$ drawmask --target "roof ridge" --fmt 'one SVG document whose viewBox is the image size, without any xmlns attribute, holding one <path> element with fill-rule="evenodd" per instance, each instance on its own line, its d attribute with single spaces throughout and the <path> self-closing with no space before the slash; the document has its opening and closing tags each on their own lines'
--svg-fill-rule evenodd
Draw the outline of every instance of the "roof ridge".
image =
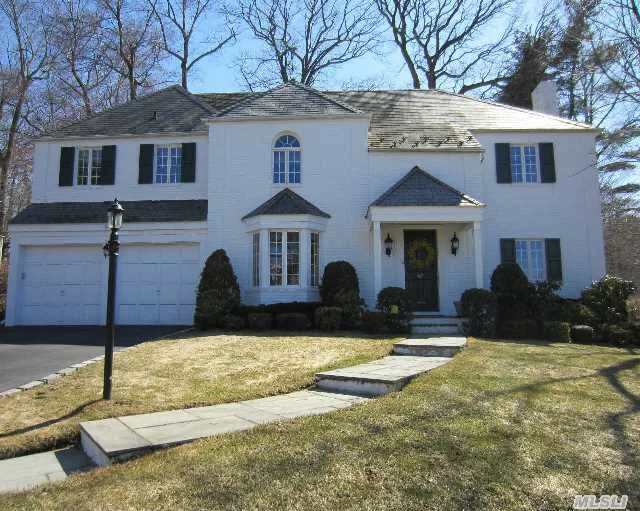
<svg viewBox="0 0 640 511">
<path fill-rule="evenodd" d="M 328 96 L 321 91 L 306 85 L 300 83 L 294 80 L 287 83 L 292 84 L 306 91 L 314 94 L 341 107 L 354 113 L 359 114 L 363 113 L 362 111 L 354 107 L 341 102 Z"/>
<path fill-rule="evenodd" d="M 210 113 L 215 113 L 215 110 L 197 97 L 197 96 L 178 84 L 173 85 L 169 88 L 174 88 L 179 92 L 196 104 L 205 110 Z"/>
</svg>

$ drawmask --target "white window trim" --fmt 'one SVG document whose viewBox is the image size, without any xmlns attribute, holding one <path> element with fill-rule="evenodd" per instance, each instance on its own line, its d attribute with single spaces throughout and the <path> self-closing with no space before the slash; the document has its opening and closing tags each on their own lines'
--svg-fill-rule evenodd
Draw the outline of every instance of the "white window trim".
<svg viewBox="0 0 640 511">
<path fill-rule="evenodd" d="M 515 143 L 509 143 L 509 157 L 511 184 L 516 186 L 520 186 L 524 185 L 529 186 L 533 186 L 541 184 L 541 177 L 540 152 L 538 143 L 532 142 L 519 142 Z M 535 148 L 536 156 L 536 181 L 530 183 L 526 181 L 526 170 L 524 150 L 524 146 L 532 146 Z M 511 148 L 519 146 L 521 155 L 522 168 L 523 182 L 517 182 L 513 181 L 513 176 L 511 156 Z"/>
<path fill-rule="evenodd" d="M 262 241 L 262 234 L 260 231 L 251 232 L 251 287 L 256 288 L 260 288 L 262 283 L 261 273 L 262 263 L 261 265 L 262 253 L 261 247 Z M 256 244 L 256 235 L 257 237 L 257 247 Z M 257 261 L 255 260 L 257 255 Z"/>
<path fill-rule="evenodd" d="M 515 238 L 514 242 L 516 243 L 516 262 L 520 267 L 520 263 L 517 262 L 517 242 L 526 242 L 527 250 L 527 256 L 528 268 L 521 268 L 527 277 L 530 282 L 539 282 L 546 281 L 547 270 L 546 263 L 546 253 L 545 238 Z M 538 280 L 532 280 L 530 276 L 532 260 L 531 242 L 541 242 L 542 248 L 542 279 Z"/>
<path fill-rule="evenodd" d="M 158 148 L 169 148 L 169 152 L 171 148 L 179 148 L 181 152 L 181 162 L 182 160 L 182 143 L 165 143 L 161 144 L 154 144 L 153 165 L 153 173 L 152 184 L 160 186 L 174 186 L 179 185 L 184 183 L 181 182 L 182 176 L 182 168 L 180 168 L 178 178 L 179 176 L 179 180 L 175 183 L 168 181 L 165 183 L 160 183 L 156 181 L 157 169 L 157 154 Z"/>
<path fill-rule="evenodd" d="M 103 187 L 99 183 L 93 184 L 91 182 L 91 176 L 93 161 L 93 150 L 99 150 L 102 152 L 102 146 L 76 146 L 75 149 L 74 163 L 74 167 L 73 186 L 88 187 Z M 78 184 L 79 166 L 79 159 L 80 151 L 84 150 L 89 150 L 89 160 L 87 182 L 86 184 Z M 101 155 L 101 173 L 103 170 L 103 164 L 102 153 Z"/>
<path fill-rule="evenodd" d="M 302 185 L 303 181 L 302 176 L 302 164 L 303 160 L 302 155 L 302 143 L 300 142 L 300 138 L 297 134 L 290 132 L 281 132 L 274 139 L 271 146 L 271 174 L 270 179 L 273 187 L 291 186 L 294 187 Z M 289 153 L 295 151 L 300 153 L 300 182 L 289 182 L 289 176 L 288 166 L 289 164 Z M 285 179 L 284 183 L 278 183 L 274 182 L 275 153 L 281 151 L 285 152 Z M 280 148 L 276 148 L 275 144 L 280 137 L 289 135 L 288 136 L 295 137 L 300 145 L 296 148 L 290 147 Z"/>
<path fill-rule="evenodd" d="M 308 264 L 309 262 L 308 277 L 308 286 L 312 288 L 319 288 L 321 278 L 320 261 L 321 245 L 320 240 L 321 236 L 319 231 L 308 231 L 309 243 L 309 257 Z M 312 261 L 313 260 L 312 243 L 311 239 L 313 235 L 317 235 L 317 272 L 318 276 L 316 284 L 312 283 L 312 280 L 314 276 Z"/>
</svg>

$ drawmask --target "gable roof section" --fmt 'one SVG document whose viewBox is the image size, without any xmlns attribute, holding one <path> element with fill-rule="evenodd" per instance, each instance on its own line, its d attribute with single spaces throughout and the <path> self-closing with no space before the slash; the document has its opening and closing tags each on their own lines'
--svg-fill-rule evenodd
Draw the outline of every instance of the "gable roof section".
<svg viewBox="0 0 640 511">
<path fill-rule="evenodd" d="M 206 132 L 207 128 L 201 118 L 216 113 L 209 104 L 179 86 L 172 86 L 125 103 L 99 113 L 93 116 L 47 133 L 42 138 L 82 137 L 103 136 L 135 135 L 173 133 Z"/>
<path fill-rule="evenodd" d="M 370 207 L 417 206 L 482 206 L 483 204 L 443 182 L 416 166 L 371 204 Z"/>
<path fill-rule="evenodd" d="M 338 116 L 362 114 L 359 110 L 336 99 L 328 96 L 314 89 L 295 82 L 288 82 L 265 92 L 257 94 L 250 94 L 218 113 L 214 118 L 221 119 L 253 118 L 285 116 L 316 116 L 329 115 Z"/>
<path fill-rule="evenodd" d="M 242 220 L 261 215 L 309 215 L 327 218 L 331 216 L 324 212 L 308 201 L 288 188 L 285 188 L 242 218 Z"/>
<path fill-rule="evenodd" d="M 23 210 L 10 221 L 12 225 L 21 224 L 105 224 L 107 211 L 112 202 L 58 202 L 56 203 L 33 203 Z M 125 210 L 124 217 L 124 223 L 157 222 L 178 222 L 205 221 L 207 217 L 207 200 L 147 200 L 145 201 L 129 201 L 121 202 Z"/>
</svg>

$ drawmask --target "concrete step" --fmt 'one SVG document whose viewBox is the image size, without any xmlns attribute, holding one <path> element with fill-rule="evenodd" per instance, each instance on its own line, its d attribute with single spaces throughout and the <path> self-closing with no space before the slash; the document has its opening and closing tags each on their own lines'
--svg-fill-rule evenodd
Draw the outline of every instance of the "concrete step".
<svg viewBox="0 0 640 511">
<path fill-rule="evenodd" d="M 418 338 L 407 339 L 394 344 L 393 353 L 399 355 L 419 356 L 428 357 L 453 357 L 467 345 L 467 341 L 466 337 L 458 336 L 444 336 L 442 337 Z"/>
<path fill-rule="evenodd" d="M 452 324 L 448 325 L 444 325 L 411 325 L 411 331 L 412 335 L 419 335 L 427 337 L 438 336 L 453 335 L 453 336 L 461 334 L 461 325 L 456 325 Z"/>
<path fill-rule="evenodd" d="M 451 357 L 398 356 L 391 355 L 379 360 L 346 368 L 323 372 L 315 374 L 317 387 L 324 390 L 364 396 L 378 396 L 401 390 L 407 383 L 417 376 L 442 365 L 451 360 Z"/>
<path fill-rule="evenodd" d="M 421 326 L 422 325 L 454 325 L 459 326 L 462 322 L 462 318 L 454 316 L 426 315 L 415 315 L 415 313 L 410 321 L 411 325 Z"/>
</svg>

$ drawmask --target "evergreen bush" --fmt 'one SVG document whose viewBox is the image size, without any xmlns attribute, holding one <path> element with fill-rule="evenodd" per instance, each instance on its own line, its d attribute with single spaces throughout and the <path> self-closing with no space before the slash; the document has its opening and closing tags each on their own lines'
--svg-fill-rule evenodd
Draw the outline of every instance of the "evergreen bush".
<svg viewBox="0 0 640 511">
<path fill-rule="evenodd" d="M 218 326 L 222 317 L 230 313 L 240 305 L 240 291 L 236 276 L 228 257 L 222 248 L 212 253 L 207 260 L 202 272 L 197 294 L 194 322 L 199 328 L 205 329 L 212 326 Z"/>
</svg>

